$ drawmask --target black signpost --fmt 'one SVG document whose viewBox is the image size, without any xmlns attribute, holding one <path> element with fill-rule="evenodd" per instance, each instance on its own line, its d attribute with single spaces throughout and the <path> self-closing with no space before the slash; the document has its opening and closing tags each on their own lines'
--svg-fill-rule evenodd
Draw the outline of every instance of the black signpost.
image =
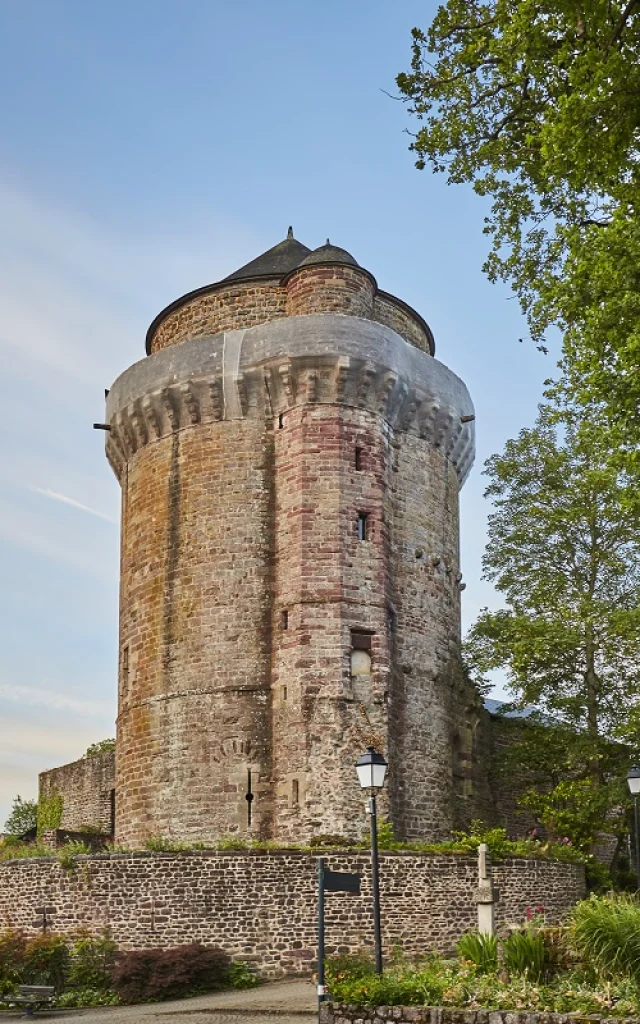
<svg viewBox="0 0 640 1024">
<path fill-rule="evenodd" d="M 318 868 L 318 959 L 317 982 L 318 1004 L 318 1016 L 320 1021 L 321 1007 L 327 996 L 325 981 L 325 923 L 324 918 L 325 892 L 344 892 L 360 895 L 361 875 L 356 873 L 335 872 L 325 868 L 324 858 L 318 858 L 317 864 Z"/>
</svg>

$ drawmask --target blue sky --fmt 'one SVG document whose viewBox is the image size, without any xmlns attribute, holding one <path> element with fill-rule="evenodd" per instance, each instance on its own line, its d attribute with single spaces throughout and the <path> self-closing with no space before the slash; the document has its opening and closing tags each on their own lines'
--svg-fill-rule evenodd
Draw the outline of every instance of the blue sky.
<svg viewBox="0 0 640 1024">
<path fill-rule="evenodd" d="M 471 622 L 480 607 L 500 600 L 480 577 L 488 507 L 483 498 L 482 462 L 531 421 L 554 360 L 517 341 L 524 329 L 517 305 L 505 288 L 488 285 L 480 269 L 487 242 L 482 234 L 483 204 L 471 191 L 414 168 L 405 130 L 412 127 L 405 106 L 389 98 L 396 73 L 409 67 L 411 26 L 428 24 L 437 4 L 379 0 L 231 2 L 220 0 L 115 0 L 102 4 L 60 0 L 7 0 L 0 6 L 0 86 L 4 100 L 0 126 L 0 357 L 2 361 L 0 445 L 0 828 L 14 795 L 35 796 L 38 771 L 80 756 L 89 743 L 114 734 L 116 675 L 119 489 L 103 456 L 103 438 L 90 424 L 102 418 L 104 389 L 129 364 L 144 355 L 144 331 L 159 309 L 183 292 L 226 275 L 284 237 L 290 223 L 299 239 L 314 248 L 329 237 L 375 274 L 381 287 L 404 298 L 425 316 L 435 333 L 438 357 L 465 379 L 477 407 L 478 462 L 462 494 L 462 557 L 465 625 Z"/>
</svg>

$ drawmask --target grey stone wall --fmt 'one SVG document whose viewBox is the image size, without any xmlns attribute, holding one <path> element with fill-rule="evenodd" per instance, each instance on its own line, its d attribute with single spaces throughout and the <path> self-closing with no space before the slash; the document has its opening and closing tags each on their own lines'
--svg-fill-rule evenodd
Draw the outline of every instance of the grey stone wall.
<svg viewBox="0 0 640 1024">
<path fill-rule="evenodd" d="M 33 935 L 38 932 L 36 908 L 47 905 L 51 930 L 70 934 L 83 929 L 95 934 L 107 928 L 122 949 L 166 947 L 198 941 L 223 947 L 232 956 L 252 962 L 267 975 L 310 972 L 316 955 L 316 857 L 299 852 L 195 852 L 171 854 L 101 854 L 78 858 L 72 870 L 65 869 L 54 859 L 25 859 L 0 863 L 0 929 L 13 926 Z M 448 953 L 462 933 L 476 926 L 476 909 L 473 898 L 477 883 L 476 857 L 383 853 L 381 860 L 381 889 L 383 940 L 387 951 L 398 945 L 412 955 L 434 949 Z M 497 907 L 498 926 L 524 919 L 527 907 L 542 904 L 550 921 L 558 921 L 571 905 L 585 894 L 583 868 L 570 864 L 528 860 L 510 860 L 494 868 L 494 880 L 503 895 Z M 361 896 L 330 892 L 326 899 L 327 953 L 355 951 L 372 942 L 369 858 L 363 854 L 348 853 L 327 857 L 328 868 L 362 873 Z"/>
<path fill-rule="evenodd" d="M 381 1024 L 385 1021 L 392 1021 L 396 1024 L 576 1024 L 577 1020 L 587 1021 L 591 1024 L 602 1024 L 606 1021 L 614 1021 L 619 1024 L 620 1019 L 590 1014 L 582 1017 L 567 1013 L 539 1013 L 524 1011 L 475 1010 L 452 1008 L 410 1007 L 365 1007 L 326 1003 L 320 1017 L 322 1024 Z M 627 1018 L 624 1024 L 637 1024 L 634 1018 Z"/>
<path fill-rule="evenodd" d="M 92 757 L 85 757 L 63 766 L 39 774 L 39 800 L 50 797 L 57 792 L 63 797 L 62 819 L 59 827 L 68 831 L 81 831 L 87 826 L 101 829 L 106 833 L 111 832 L 112 820 L 112 795 L 115 785 L 115 751 L 108 751 Z"/>
</svg>

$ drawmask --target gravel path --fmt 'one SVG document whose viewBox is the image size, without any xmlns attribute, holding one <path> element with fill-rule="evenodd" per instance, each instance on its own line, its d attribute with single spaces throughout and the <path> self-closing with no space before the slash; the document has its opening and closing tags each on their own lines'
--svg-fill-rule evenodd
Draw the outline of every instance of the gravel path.
<svg viewBox="0 0 640 1024">
<path fill-rule="evenodd" d="M 78 1010 L 43 1011 L 34 1016 L 33 1021 L 76 1022 L 80 1024 L 205 1024 L 299 1024 L 309 1024 L 317 1011 L 315 987 L 311 982 L 298 980 L 269 983 L 254 989 L 199 996 L 191 999 L 124 1007 L 89 1008 Z M 0 1014 L 0 1021 L 12 1021 L 25 1018 L 22 1013 Z"/>
</svg>

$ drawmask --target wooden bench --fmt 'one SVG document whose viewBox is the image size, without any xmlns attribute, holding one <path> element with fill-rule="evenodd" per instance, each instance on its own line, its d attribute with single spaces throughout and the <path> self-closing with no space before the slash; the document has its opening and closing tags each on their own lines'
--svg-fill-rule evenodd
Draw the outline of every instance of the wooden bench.
<svg viewBox="0 0 640 1024">
<path fill-rule="evenodd" d="M 25 1007 L 27 1017 L 32 1017 L 35 1011 L 44 1006 L 48 1006 L 52 1004 L 55 990 L 53 986 L 37 986 L 21 985 L 18 989 L 18 995 L 5 997 L 0 1001 L 5 1005 L 12 1007 Z"/>
</svg>

